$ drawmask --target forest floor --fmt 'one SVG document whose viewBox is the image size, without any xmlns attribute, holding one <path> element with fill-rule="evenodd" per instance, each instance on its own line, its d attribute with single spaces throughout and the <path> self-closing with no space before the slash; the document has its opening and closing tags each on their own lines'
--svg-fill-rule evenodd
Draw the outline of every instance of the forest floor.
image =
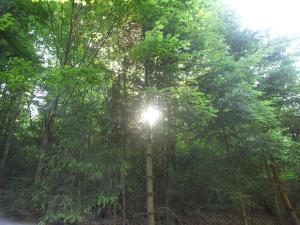
<svg viewBox="0 0 300 225">
<path fill-rule="evenodd" d="M 214 213 L 206 212 L 198 215 L 192 218 L 186 218 L 177 216 L 175 217 L 169 216 L 167 219 L 166 217 L 162 218 L 157 217 L 156 225 L 244 225 L 244 222 L 240 216 L 236 214 L 230 213 Z M 254 214 L 249 220 L 249 225 L 276 225 L 275 220 L 271 216 L 260 214 Z M 105 219 L 97 221 L 85 221 L 87 222 L 81 225 L 121 225 L 122 223 L 121 218 L 117 218 L 117 220 L 109 218 L 110 219 Z M 32 223 L 21 222 L 9 219 L 0 213 L 0 225 L 36 225 Z M 146 217 L 142 216 L 140 217 L 136 217 L 133 219 L 128 220 L 126 224 L 131 225 L 143 225 L 147 223 Z"/>
</svg>

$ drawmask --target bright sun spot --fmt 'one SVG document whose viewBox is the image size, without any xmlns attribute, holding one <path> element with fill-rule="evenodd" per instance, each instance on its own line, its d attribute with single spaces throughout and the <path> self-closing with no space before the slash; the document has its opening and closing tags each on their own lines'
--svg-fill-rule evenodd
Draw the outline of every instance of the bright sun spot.
<svg viewBox="0 0 300 225">
<path fill-rule="evenodd" d="M 243 26 L 256 30 L 260 31 L 265 30 L 269 30 L 272 36 L 284 35 L 284 36 L 288 35 L 289 36 L 296 35 L 300 36 L 300 28 L 299 23 L 300 19 L 300 15 L 299 11 L 300 7 L 300 0 L 222 0 L 226 3 L 233 7 L 232 8 L 236 10 L 241 19 Z"/>
<path fill-rule="evenodd" d="M 148 106 L 142 113 L 142 121 L 149 124 L 151 128 L 157 121 L 158 121 L 161 115 L 161 113 L 156 107 L 152 106 Z"/>
</svg>

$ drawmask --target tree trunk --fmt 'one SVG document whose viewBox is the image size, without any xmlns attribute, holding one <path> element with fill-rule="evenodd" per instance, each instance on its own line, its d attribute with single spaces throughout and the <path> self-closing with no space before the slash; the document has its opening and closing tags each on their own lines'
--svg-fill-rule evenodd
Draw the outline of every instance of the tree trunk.
<svg viewBox="0 0 300 225">
<path fill-rule="evenodd" d="M 273 178 L 275 181 L 276 182 L 278 191 L 281 197 L 283 203 L 291 221 L 293 225 L 300 225 L 300 223 L 295 210 L 292 206 L 292 205 L 288 197 L 287 193 L 282 184 L 279 178 L 279 171 L 277 166 L 275 165 L 271 163 L 272 164 L 269 164 L 271 169 L 272 169 Z"/>
<path fill-rule="evenodd" d="M 58 104 L 59 99 L 59 95 L 57 95 L 52 105 L 48 121 L 45 117 L 44 122 L 43 128 L 42 141 L 39 150 L 40 150 L 38 160 L 37 170 L 36 171 L 34 184 L 40 181 L 42 170 L 44 166 L 44 159 L 46 155 L 46 151 L 48 143 L 49 136 L 51 132 L 52 126 L 53 128 L 54 119 L 56 112 Z"/>
<path fill-rule="evenodd" d="M 126 223 L 126 203 L 125 188 L 124 175 L 122 175 L 123 177 L 122 192 L 122 225 L 125 225 Z"/>
<path fill-rule="evenodd" d="M 6 133 L 6 137 L 4 143 L 4 151 L 0 166 L 0 170 L 2 171 L 4 169 L 7 159 L 10 149 L 14 128 L 16 124 L 16 120 L 20 110 L 20 106 L 19 105 L 22 98 L 22 93 L 19 97 L 15 106 L 15 110 L 12 114 L 11 118 L 7 121 Z M 9 119 L 9 116 L 8 117 Z"/>
<path fill-rule="evenodd" d="M 42 169 L 44 165 L 43 164 L 45 156 L 46 148 L 47 146 L 49 133 L 50 131 L 45 128 L 43 129 L 42 142 L 39 149 L 40 151 L 38 158 L 37 171 L 36 169 L 35 179 L 34 183 L 36 183 L 40 181 Z"/>
<path fill-rule="evenodd" d="M 12 125 L 8 125 L 11 127 L 9 127 L 7 136 L 5 140 L 4 149 L 4 153 L 2 158 L 0 167 L 1 171 L 4 169 L 8 155 L 10 149 L 12 136 L 13 132 L 13 130 Z"/>
<path fill-rule="evenodd" d="M 244 222 L 244 225 L 249 225 L 247 212 L 246 209 L 245 201 L 244 197 L 241 196 L 240 198 L 240 202 L 241 206 L 242 214 Z"/>
<path fill-rule="evenodd" d="M 282 216 L 279 204 L 278 197 L 276 189 L 276 184 L 273 178 L 272 179 L 272 174 L 271 169 L 268 165 L 265 154 L 264 157 L 264 162 L 267 175 L 268 178 L 270 182 L 272 191 L 272 195 L 275 209 L 275 211 L 277 219 L 277 224 L 280 225 L 284 225 Z"/>
<path fill-rule="evenodd" d="M 154 193 L 153 189 L 154 179 L 153 175 L 152 148 L 152 134 L 150 125 L 148 123 L 146 138 L 147 145 L 146 154 L 146 165 L 147 187 L 147 225 L 155 225 L 155 221 L 154 202 Z M 153 68 L 152 69 L 150 61 L 151 60 L 147 59 L 144 62 L 144 88 L 146 89 L 152 87 L 152 81 L 151 77 Z M 146 104 L 150 104 L 150 97 L 146 92 L 145 100 Z M 149 30 L 145 27 L 143 27 L 143 35 L 145 39 L 145 37 L 146 31 Z"/>
<path fill-rule="evenodd" d="M 227 156 L 227 158 L 231 165 L 233 165 L 233 160 L 232 159 L 230 153 L 230 147 L 228 137 L 226 131 L 225 125 L 223 125 L 222 129 L 223 133 L 223 137 Z M 248 216 L 245 204 L 245 198 L 242 196 L 240 196 L 239 201 L 240 201 L 242 216 L 244 221 L 244 225 L 249 225 Z M 241 189 L 238 179 L 237 179 L 235 171 L 233 166 L 230 168 L 230 172 L 231 172 L 234 185 L 239 189 Z"/>
<path fill-rule="evenodd" d="M 146 158 L 147 164 L 147 215 L 148 225 L 155 225 L 154 208 L 154 201 L 153 182 L 153 177 L 152 158 L 152 138 L 150 128 L 148 128 L 147 143 L 147 154 Z"/>
<path fill-rule="evenodd" d="M 127 162 L 127 154 L 126 149 L 127 137 L 128 117 L 127 106 L 128 108 L 128 103 L 127 82 L 127 75 L 129 63 L 128 59 L 126 54 L 124 57 L 123 65 L 122 84 L 122 89 L 123 93 L 122 104 L 121 116 L 122 116 L 121 122 L 122 126 L 122 146 L 123 162 Z M 121 175 L 122 185 L 122 225 L 126 225 L 126 209 L 127 211 L 126 204 L 126 177 L 124 173 L 124 171 L 123 170 Z"/>
<path fill-rule="evenodd" d="M 114 203 L 113 212 L 113 219 L 114 217 L 113 222 L 114 220 L 113 224 L 116 225 L 117 225 L 117 203 Z"/>
</svg>

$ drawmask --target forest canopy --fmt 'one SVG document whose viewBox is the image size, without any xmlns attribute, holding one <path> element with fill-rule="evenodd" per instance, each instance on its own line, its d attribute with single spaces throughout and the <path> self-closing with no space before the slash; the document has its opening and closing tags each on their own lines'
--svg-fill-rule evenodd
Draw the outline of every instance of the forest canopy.
<svg viewBox="0 0 300 225">
<path fill-rule="evenodd" d="M 257 224 L 300 225 L 298 217 L 300 205 L 300 88 L 299 69 L 296 65 L 299 60 L 299 49 L 292 48 L 294 39 L 286 37 L 270 38 L 269 34 L 243 28 L 236 13 L 219 0 L 4 0 L 0 2 L 0 209 L 10 216 L 43 224 L 102 224 L 193 225 L 212 224 L 253 225 Z M 143 109 L 150 106 L 160 111 L 159 121 L 150 127 L 141 120 Z"/>
</svg>

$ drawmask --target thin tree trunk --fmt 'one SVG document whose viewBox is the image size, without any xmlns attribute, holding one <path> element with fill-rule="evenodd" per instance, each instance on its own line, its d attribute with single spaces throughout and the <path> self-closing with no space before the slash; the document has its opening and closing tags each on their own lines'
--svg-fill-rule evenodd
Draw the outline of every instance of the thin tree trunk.
<svg viewBox="0 0 300 225">
<path fill-rule="evenodd" d="M 125 225 L 126 223 L 126 203 L 125 188 L 124 182 L 123 180 L 122 191 L 122 225 Z"/>
<path fill-rule="evenodd" d="M 276 189 L 276 184 L 273 178 L 272 179 L 272 174 L 271 169 L 268 165 L 265 154 L 264 156 L 264 162 L 267 175 L 268 178 L 271 184 L 272 194 L 275 210 L 276 215 L 277 219 L 277 224 L 280 225 L 284 225 L 282 216 L 279 204 L 278 197 Z"/>
<path fill-rule="evenodd" d="M 155 225 L 154 208 L 154 201 L 153 182 L 153 177 L 152 158 L 152 137 L 151 133 L 150 128 L 148 128 L 147 143 L 147 154 L 146 158 L 147 164 L 147 215 L 148 225 Z"/>
<path fill-rule="evenodd" d="M 49 133 L 50 131 L 45 128 L 43 130 L 42 142 L 39 149 L 40 151 L 38 159 L 38 163 L 36 172 L 35 176 L 35 180 L 34 183 L 36 183 L 40 181 L 42 169 L 44 166 L 43 164 L 45 156 L 46 148 L 47 146 Z"/>
<path fill-rule="evenodd" d="M 146 140 L 147 138 L 146 161 L 147 191 L 147 225 L 155 225 L 155 221 L 154 202 L 154 193 L 153 189 L 154 179 L 153 174 L 152 145 L 152 136 L 151 129 L 150 125 L 148 125 L 147 129 Z M 150 61 L 146 59 L 144 63 L 144 89 L 148 88 L 153 86 L 152 85 L 151 72 L 153 69 L 150 64 Z M 147 93 L 145 97 L 146 103 L 147 104 L 151 103 L 150 102 L 150 97 Z M 145 34 L 147 30 L 146 27 L 143 27 L 143 35 L 145 39 Z"/>
<path fill-rule="evenodd" d="M 12 125 L 10 125 L 7 136 L 5 140 L 4 149 L 4 153 L 2 158 L 0 167 L 1 171 L 4 169 L 7 159 L 11 144 L 12 134 L 13 132 Z"/>
<path fill-rule="evenodd" d="M 7 88 L 5 88 L 2 93 L 2 95 L 0 103 L 0 113 L 3 115 L 1 120 L 0 127 L 0 132 L 1 132 L 0 134 L 4 134 L 5 132 L 6 125 L 7 121 L 8 110 L 6 109 L 9 107 L 5 107 L 6 103 L 7 105 L 11 105 L 12 104 L 12 100 L 11 99 L 13 98 L 9 98 L 9 100 L 7 100 Z M 8 101 L 10 102 L 7 102 Z"/>
<path fill-rule="evenodd" d="M 39 149 L 40 151 L 38 159 L 38 163 L 36 172 L 35 176 L 35 180 L 34 183 L 36 183 L 40 181 L 42 170 L 44 166 L 44 159 L 46 155 L 46 151 L 48 143 L 49 136 L 51 132 L 52 129 L 57 108 L 59 99 L 59 95 L 57 95 L 52 105 L 48 121 L 45 117 L 44 121 L 42 139 L 42 141 Z"/>
<path fill-rule="evenodd" d="M 19 113 L 20 107 L 19 105 L 22 98 L 22 93 L 19 97 L 19 99 L 16 104 L 15 112 L 13 114 L 11 118 L 7 123 L 8 123 L 7 126 L 6 136 L 4 144 L 4 151 L 0 166 L 0 170 L 2 171 L 4 169 L 8 156 L 10 150 L 11 142 L 15 125 L 16 124 L 16 120 Z"/>
<path fill-rule="evenodd" d="M 127 56 L 125 55 L 123 63 L 122 88 L 123 92 L 122 111 L 122 145 L 123 161 L 127 163 L 127 156 L 126 147 L 127 137 L 128 117 L 127 108 L 128 100 L 127 85 L 127 81 L 128 61 Z M 123 171 L 121 175 L 122 183 L 122 225 L 126 225 L 126 184 L 125 175 Z"/>
<path fill-rule="evenodd" d="M 117 203 L 114 203 L 113 215 L 114 219 L 114 225 L 117 225 Z"/>
<path fill-rule="evenodd" d="M 289 199 L 286 191 L 281 182 L 279 178 L 279 171 L 275 164 L 274 166 L 271 162 L 270 166 L 273 174 L 273 178 L 275 181 L 277 185 L 278 191 L 281 197 L 283 203 L 291 221 L 293 225 L 300 225 L 300 223 L 295 210 L 292 205 Z"/>
<path fill-rule="evenodd" d="M 29 118 L 30 126 L 30 127 L 33 131 L 33 126 L 32 115 L 30 106 L 30 102 L 31 101 L 27 100 L 27 110 Z"/>
<path fill-rule="evenodd" d="M 240 201 L 242 212 L 244 223 L 244 225 L 249 225 L 247 211 L 245 203 L 245 201 L 244 197 L 241 196 L 240 199 Z"/>
<path fill-rule="evenodd" d="M 274 186 L 271 188 L 275 190 L 272 191 L 272 193 L 274 204 L 274 208 L 275 206 L 276 213 L 278 220 L 278 225 L 284 225 L 283 220 L 282 214 L 280 209 L 278 197 L 276 192 Z"/>
<path fill-rule="evenodd" d="M 233 165 L 232 159 L 230 155 L 230 147 L 228 138 L 225 127 L 224 125 L 222 128 L 223 133 L 223 137 L 228 161 Z M 244 225 L 249 225 L 247 212 L 245 204 L 245 200 L 243 196 L 240 196 L 240 203 L 241 207 L 242 215 L 244 221 Z M 233 167 L 229 169 L 232 175 L 233 181 L 235 186 L 239 188 L 239 183 L 238 181 Z"/>
</svg>

